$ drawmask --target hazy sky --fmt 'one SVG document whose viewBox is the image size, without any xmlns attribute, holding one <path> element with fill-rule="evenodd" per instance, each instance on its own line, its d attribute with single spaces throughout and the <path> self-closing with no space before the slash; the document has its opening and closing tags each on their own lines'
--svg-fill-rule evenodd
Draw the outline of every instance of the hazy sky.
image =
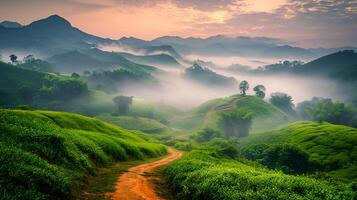
<svg viewBox="0 0 357 200">
<path fill-rule="evenodd" d="M 11 20 L 26 24 L 38 19 L 54 14 L 58 14 L 71 21 L 72 25 L 92 34 L 115 39 L 124 36 L 132 36 L 147 39 L 151 39 L 165 35 L 176 35 L 186 37 L 206 37 L 219 34 L 231 36 L 260 36 L 280 38 L 292 42 L 296 45 L 307 47 L 318 47 L 353 46 L 357 46 L 357 0 L 0 0 L 0 20 Z"/>
</svg>

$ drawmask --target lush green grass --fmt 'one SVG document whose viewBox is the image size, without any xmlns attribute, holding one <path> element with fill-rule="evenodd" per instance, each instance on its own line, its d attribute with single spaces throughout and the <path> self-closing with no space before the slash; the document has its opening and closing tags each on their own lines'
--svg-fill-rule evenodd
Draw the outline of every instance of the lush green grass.
<svg viewBox="0 0 357 200">
<path fill-rule="evenodd" d="M 299 147 L 308 153 L 311 160 L 316 162 L 323 166 L 325 170 L 332 171 L 331 174 L 349 180 L 357 180 L 357 129 L 345 126 L 326 123 L 304 122 L 298 122 L 279 130 L 260 134 L 252 135 L 246 138 L 243 138 L 240 142 L 243 151 L 249 151 L 260 145 L 265 145 L 269 146 L 279 144 L 291 144 Z"/>
<path fill-rule="evenodd" d="M 257 166 L 248 165 L 238 161 L 221 158 L 214 152 L 196 151 L 192 151 L 183 158 L 168 166 L 164 171 L 167 176 L 168 183 L 171 184 L 179 199 L 188 199 L 192 200 L 205 199 L 209 200 L 218 199 L 232 200 L 239 199 L 316 199 L 352 199 L 356 197 L 354 192 L 346 186 L 336 182 L 331 183 L 301 176 L 286 175 L 280 172 L 270 170 Z"/>
<path fill-rule="evenodd" d="M 126 130 L 99 120 L 75 114 L 46 111 L 30 111 L 8 110 L 0 110 L 0 161 L 2 164 L 0 167 L 0 199 L 68 199 L 83 184 L 88 174 L 95 174 L 96 168 L 106 166 L 114 162 L 160 156 L 166 152 L 164 146 L 153 142 L 149 136 L 131 131 Z"/>
<path fill-rule="evenodd" d="M 264 131 L 268 130 L 272 130 L 289 123 L 296 119 L 284 113 L 273 105 L 257 97 L 253 96 L 249 96 L 243 97 L 239 95 L 235 95 L 229 97 L 211 100 L 204 103 L 183 116 L 177 117 L 172 120 L 172 126 L 179 129 L 189 130 L 187 131 L 193 132 L 206 127 L 214 128 L 218 129 L 218 122 L 219 114 L 223 112 L 227 112 L 233 109 L 240 108 L 248 111 L 253 113 L 254 117 L 251 132 L 255 133 Z"/>
<path fill-rule="evenodd" d="M 141 117 L 125 116 L 113 116 L 108 114 L 104 114 L 97 117 L 100 119 L 117 125 L 118 125 L 126 129 L 133 130 L 137 130 L 142 131 L 148 133 L 160 133 L 164 131 L 167 127 L 163 124 L 156 120 L 148 118 Z"/>
</svg>

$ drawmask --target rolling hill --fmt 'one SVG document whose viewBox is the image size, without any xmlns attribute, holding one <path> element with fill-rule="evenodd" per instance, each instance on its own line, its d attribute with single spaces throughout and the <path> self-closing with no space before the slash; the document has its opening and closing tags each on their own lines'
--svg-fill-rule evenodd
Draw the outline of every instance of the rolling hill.
<svg viewBox="0 0 357 200">
<path fill-rule="evenodd" d="M 0 105 L 13 106 L 17 104 L 32 104 L 43 103 L 45 104 L 51 101 L 68 100 L 86 94 L 88 91 L 87 84 L 81 80 L 65 76 L 41 72 L 20 68 L 20 67 L 0 62 Z"/>
<path fill-rule="evenodd" d="M 348 181 L 357 180 L 357 170 L 356 166 L 357 154 L 357 129 L 341 125 L 335 125 L 327 123 L 303 122 L 297 122 L 282 129 L 260 134 L 251 135 L 246 138 L 244 138 L 239 142 L 244 152 L 252 151 L 252 149 L 259 149 L 259 146 L 264 145 L 268 146 L 280 144 L 290 144 L 298 147 L 309 154 L 311 160 L 320 164 L 323 168 L 323 170 L 329 171 L 330 174 L 340 178 L 348 180 Z M 268 149 L 266 147 L 262 149 Z M 257 152 L 259 156 L 259 150 Z"/>
<path fill-rule="evenodd" d="M 94 48 L 89 50 L 76 50 L 67 52 L 62 54 L 58 54 L 48 58 L 48 61 L 53 64 L 56 69 L 61 72 L 82 72 L 86 70 L 101 70 L 119 68 L 123 68 L 131 71 L 137 73 L 150 73 L 156 71 L 156 67 L 140 64 L 135 63 L 125 58 L 119 54 L 112 52 L 101 51 L 101 50 Z"/>
<path fill-rule="evenodd" d="M 305 74 L 322 76 L 326 76 L 333 79 L 341 81 L 356 81 L 357 73 L 357 53 L 352 50 L 344 50 L 346 51 L 341 51 L 321 57 L 317 59 L 295 68 L 294 72 Z"/>
<path fill-rule="evenodd" d="M 188 79 L 207 86 L 221 87 L 232 88 L 236 87 L 239 83 L 232 77 L 227 77 L 219 74 L 205 67 L 200 66 L 199 64 L 195 63 L 194 65 L 190 67 L 185 69 L 183 76 L 184 77 Z"/>
<path fill-rule="evenodd" d="M 76 192 L 85 181 L 88 175 L 94 175 L 97 167 L 105 167 L 115 162 L 136 159 L 143 159 L 149 157 L 155 157 L 164 154 L 166 150 L 162 145 L 152 142 L 149 137 L 138 133 L 126 130 L 99 120 L 75 114 L 46 111 L 30 111 L 8 110 L 0 110 L 0 160 L 2 164 L 0 167 L 0 172 L 6 176 L 0 176 L 1 190 L 0 199 L 70 199 L 74 192 Z"/>
<path fill-rule="evenodd" d="M 118 53 L 118 54 L 131 61 L 139 64 L 156 66 L 161 67 L 167 67 L 169 68 L 174 67 L 174 68 L 178 67 L 182 67 L 180 63 L 173 57 L 169 55 L 165 54 L 147 55 L 136 55 L 128 53 L 120 52 L 122 53 Z"/>
<path fill-rule="evenodd" d="M 225 112 L 233 110 L 237 108 L 241 108 L 248 111 L 253 113 L 254 117 L 251 132 L 255 133 L 264 131 L 268 130 L 272 130 L 289 123 L 295 120 L 295 118 L 288 115 L 283 112 L 276 107 L 269 103 L 257 97 L 253 96 L 249 96 L 243 97 L 239 95 L 235 95 L 228 97 L 224 98 L 214 99 L 202 104 L 183 116 L 175 118 L 171 121 L 172 126 L 179 129 L 187 130 L 193 132 L 206 127 L 214 128 L 218 128 L 217 122 L 219 114 Z"/>
<path fill-rule="evenodd" d="M 164 172 L 167 176 L 168 183 L 172 186 L 172 188 L 180 199 L 224 199 L 228 200 L 245 199 L 277 199 L 292 200 L 299 199 L 303 200 L 314 199 L 341 199 L 345 200 L 354 199 L 356 195 L 352 188 L 350 188 L 338 182 L 332 182 L 320 180 L 304 176 L 297 176 L 287 175 L 275 170 L 269 170 L 258 165 L 244 161 L 227 159 L 212 151 L 195 150 L 186 154 L 182 159 L 176 161 L 167 167 Z"/>
</svg>

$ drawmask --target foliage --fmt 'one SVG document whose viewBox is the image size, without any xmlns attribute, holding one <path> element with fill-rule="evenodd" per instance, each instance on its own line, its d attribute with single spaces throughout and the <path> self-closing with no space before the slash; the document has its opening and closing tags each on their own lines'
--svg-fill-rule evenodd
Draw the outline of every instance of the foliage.
<svg viewBox="0 0 357 200">
<path fill-rule="evenodd" d="M 89 83 L 92 88 L 100 89 L 110 93 L 116 92 L 124 87 L 126 83 L 127 84 L 129 83 L 132 85 L 145 83 L 151 85 L 149 84 L 153 85 L 156 84 L 156 80 L 151 74 L 144 71 L 142 72 L 138 72 L 128 69 L 120 68 L 116 68 L 118 69 L 111 70 L 99 71 L 95 71 L 87 77 Z"/>
<path fill-rule="evenodd" d="M 249 134 L 249 130 L 251 127 L 253 117 L 253 113 L 245 110 L 243 109 L 236 109 L 231 111 L 220 114 L 219 122 L 218 122 L 224 133 L 226 137 L 236 136 L 243 137 L 247 136 Z"/>
<path fill-rule="evenodd" d="M 285 93 L 282 93 L 278 92 L 276 93 L 272 93 L 271 96 L 270 102 L 274 105 L 279 108 L 283 111 L 287 113 L 293 114 L 294 113 L 293 106 L 294 106 L 293 102 L 292 97 Z"/>
<path fill-rule="evenodd" d="M 350 105 L 346 105 L 343 103 L 338 101 L 334 102 L 331 99 L 319 98 L 314 97 L 311 101 L 305 101 L 301 103 L 297 106 L 297 110 L 301 117 L 305 119 L 320 122 L 327 122 L 335 124 L 347 125 L 350 126 L 357 127 L 357 109 Z"/>
<path fill-rule="evenodd" d="M 270 147 L 263 152 L 263 157 L 261 163 L 266 166 L 273 169 L 279 169 L 286 173 L 303 173 L 314 170 L 318 167 L 314 162 L 310 161 L 309 154 L 300 148 L 294 145 L 288 144 L 280 144 L 278 145 L 274 145 Z"/>
<path fill-rule="evenodd" d="M 253 88 L 253 89 L 255 92 L 257 97 L 264 99 L 265 97 L 265 86 L 261 85 L 258 85 Z"/>
<path fill-rule="evenodd" d="M 286 175 L 280 172 L 265 169 L 258 166 L 253 166 L 237 161 L 220 157 L 218 153 L 207 151 L 198 151 L 197 150 L 189 153 L 183 158 L 168 166 L 164 171 L 167 176 L 167 180 L 177 195 L 177 199 L 194 199 L 192 200 L 205 199 L 209 200 L 218 199 L 232 200 L 239 199 L 347 199 L 353 199 L 356 194 L 349 188 L 339 183 L 331 184 L 327 182 L 301 176 L 296 176 Z"/>
<path fill-rule="evenodd" d="M 113 102 L 116 104 L 117 108 L 117 114 L 122 115 L 126 115 L 128 112 L 129 108 L 133 101 L 133 97 L 121 96 L 117 96 L 113 98 Z"/>
<path fill-rule="evenodd" d="M 195 139 L 199 142 L 206 142 L 211 140 L 216 137 L 221 137 L 222 135 L 219 131 L 211 128 L 205 128 L 197 132 L 196 136 L 195 134 Z"/>
<path fill-rule="evenodd" d="M 142 131 L 148 133 L 159 133 L 163 132 L 167 128 L 165 125 L 158 121 L 153 119 L 143 117 L 123 116 L 115 116 L 102 114 L 98 116 L 96 116 L 100 119 L 108 122 L 122 127 L 126 129 L 133 130 L 137 130 Z"/>
<path fill-rule="evenodd" d="M 243 96 L 247 95 L 246 94 L 246 92 L 249 88 L 249 83 L 248 82 L 244 80 L 245 81 L 242 81 L 239 85 L 239 89 L 240 89 Z"/>
<path fill-rule="evenodd" d="M 64 100 L 72 99 L 73 97 L 77 97 L 85 94 L 88 92 L 88 88 L 86 83 L 80 80 L 70 78 L 66 78 L 58 77 L 50 75 L 46 75 L 44 78 L 44 84 L 40 90 L 40 96 L 43 98 L 53 99 Z"/>
<path fill-rule="evenodd" d="M 23 62 L 18 65 L 17 66 L 24 69 L 32 70 L 40 72 L 54 72 L 54 69 L 51 63 L 48 62 L 40 59 L 38 59 L 31 55 L 27 55 L 29 56 L 24 57 Z"/>
<path fill-rule="evenodd" d="M 0 162 L 2 163 L 0 167 L 0 199 L 69 199 L 78 186 L 84 182 L 88 174 L 94 174 L 96 167 L 106 166 L 116 161 L 122 161 L 132 159 L 142 159 L 146 157 L 154 157 L 164 154 L 165 150 L 164 146 L 151 142 L 147 136 L 137 134 L 103 122 L 95 119 L 74 114 L 45 111 L 40 111 L 0 110 Z"/>
<path fill-rule="evenodd" d="M 357 144 L 357 129 L 346 126 L 329 124 L 328 123 L 302 122 L 298 122 L 279 130 L 249 136 L 240 140 L 241 153 L 249 159 L 260 160 L 264 158 L 266 150 L 275 145 L 284 144 L 295 146 L 305 152 L 309 155 L 309 159 L 312 163 L 316 163 L 320 170 L 323 170 L 333 175 L 337 173 L 339 178 L 350 180 L 357 180 L 357 171 L 355 168 L 357 157 L 357 150 L 355 147 Z M 341 171 L 346 171 L 346 173 L 340 174 Z"/>
</svg>

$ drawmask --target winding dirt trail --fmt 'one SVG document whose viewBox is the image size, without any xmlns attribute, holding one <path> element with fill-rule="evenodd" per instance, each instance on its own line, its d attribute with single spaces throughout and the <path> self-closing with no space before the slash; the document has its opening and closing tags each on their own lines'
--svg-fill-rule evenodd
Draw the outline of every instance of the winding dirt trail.
<svg viewBox="0 0 357 200">
<path fill-rule="evenodd" d="M 163 199 L 156 194 L 154 189 L 150 183 L 150 179 L 151 180 L 155 179 L 155 177 L 149 175 L 154 173 L 156 168 L 166 165 L 182 156 L 182 153 L 177 151 L 171 148 L 168 149 L 169 154 L 170 155 L 160 160 L 149 163 L 142 164 L 128 169 L 128 172 L 121 175 L 116 185 L 116 190 L 111 196 L 113 200 L 159 200 Z"/>
</svg>

